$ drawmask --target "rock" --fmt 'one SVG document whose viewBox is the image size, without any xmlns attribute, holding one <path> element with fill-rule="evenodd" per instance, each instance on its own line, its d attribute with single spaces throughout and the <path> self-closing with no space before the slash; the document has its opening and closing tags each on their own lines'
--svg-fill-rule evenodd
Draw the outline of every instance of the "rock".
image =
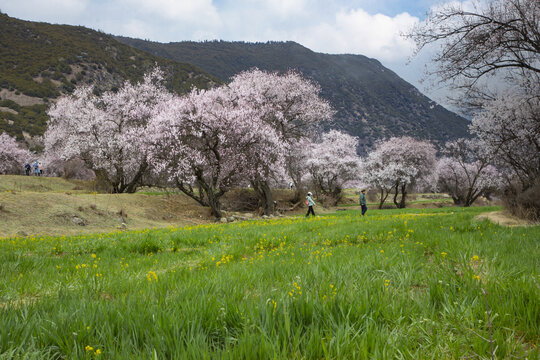
<svg viewBox="0 0 540 360">
<path fill-rule="evenodd" d="M 81 226 L 85 226 L 86 224 L 85 220 L 79 217 L 74 216 L 72 219 L 71 219 L 74 224 Z"/>
<path fill-rule="evenodd" d="M 229 223 L 230 222 L 234 222 L 236 220 L 235 216 L 232 216 L 227 219 Z"/>
<path fill-rule="evenodd" d="M 120 225 L 116 226 L 116 229 L 121 230 L 127 230 L 127 224 L 124 222 L 123 221 Z"/>
<path fill-rule="evenodd" d="M 26 232 L 21 230 L 22 231 L 18 231 L 16 235 L 20 237 L 26 237 L 29 235 Z"/>
<path fill-rule="evenodd" d="M 251 213 L 246 213 L 242 215 L 246 218 L 253 218 L 253 214 Z"/>
<path fill-rule="evenodd" d="M 265 219 L 269 219 L 269 216 L 265 215 L 262 215 L 262 218 Z"/>
<path fill-rule="evenodd" d="M 225 217 L 221 217 L 220 220 L 221 223 L 227 223 L 227 218 Z"/>
</svg>

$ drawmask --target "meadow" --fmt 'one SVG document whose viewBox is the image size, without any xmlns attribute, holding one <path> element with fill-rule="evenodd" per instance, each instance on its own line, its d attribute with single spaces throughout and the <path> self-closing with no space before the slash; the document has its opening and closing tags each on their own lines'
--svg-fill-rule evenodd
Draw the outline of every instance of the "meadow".
<svg viewBox="0 0 540 360">
<path fill-rule="evenodd" d="M 217 224 L 75 236 L 37 236 L 2 238 L 0 243 L 0 359 L 435 359 L 540 359 L 540 226 L 520 227 L 502 227 L 475 217 L 480 213 L 499 209 L 494 207 L 446 208 L 371 211 L 364 218 L 354 209 L 307 219 L 302 217 Z"/>
</svg>

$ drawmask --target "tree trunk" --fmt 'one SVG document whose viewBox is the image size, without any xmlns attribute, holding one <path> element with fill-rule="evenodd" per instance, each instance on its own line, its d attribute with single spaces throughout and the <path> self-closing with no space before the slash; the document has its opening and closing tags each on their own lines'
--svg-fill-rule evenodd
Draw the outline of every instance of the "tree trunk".
<svg viewBox="0 0 540 360">
<path fill-rule="evenodd" d="M 397 208 L 399 208 L 399 205 L 397 200 L 399 193 L 399 186 L 397 183 L 394 188 L 395 188 L 395 193 L 393 199 L 393 201 Z"/>
<path fill-rule="evenodd" d="M 381 189 L 380 198 L 379 207 L 377 208 L 382 209 L 383 206 L 390 193 L 390 191 L 387 191 L 385 196 L 385 191 L 382 187 Z"/>
<path fill-rule="evenodd" d="M 399 184 L 399 183 L 395 185 L 395 192 L 393 200 L 395 205 L 399 209 L 405 208 L 406 204 L 406 197 L 407 193 L 406 189 L 407 185 L 402 183 L 401 188 Z M 398 196 L 400 193 L 400 189 L 401 191 L 401 198 L 399 202 L 398 201 Z"/>
<path fill-rule="evenodd" d="M 221 208 L 220 198 L 226 192 L 222 189 L 217 190 L 205 183 L 201 178 L 197 178 L 198 195 L 195 191 L 197 188 L 193 188 L 190 184 L 187 185 L 177 179 L 176 182 L 178 189 L 196 201 L 203 206 L 208 206 L 211 210 L 211 215 L 219 219 L 222 217 Z"/>
<path fill-rule="evenodd" d="M 401 187 L 401 200 L 399 206 L 400 210 L 401 209 L 406 207 L 407 186 L 408 185 L 404 184 Z"/>
<path fill-rule="evenodd" d="M 140 186 L 142 178 L 148 166 L 145 162 L 144 164 L 142 164 L 137 173 L 129 184 L 127 184 L 124 190 L 125 192 L 130 193 L 135 193 L 138 187 Z"/>
<path fill-rule="evenodd" d="M 262 215 L 272 215 L 273 213 L 274 202 L 272 193 L 268 182 L 259 178 L 251 182 L 254 190 L 258 198 L 259 202 L 259 206 L 262 210 Z"/>
<path fill-rule="evenodd" d="M 220 196 L 213 191 L 209 191 L 206 193 L 207 203 L 211 210 L 211 214 L 219 220 L 222 216 L 221 209 Z"/>
</svg>

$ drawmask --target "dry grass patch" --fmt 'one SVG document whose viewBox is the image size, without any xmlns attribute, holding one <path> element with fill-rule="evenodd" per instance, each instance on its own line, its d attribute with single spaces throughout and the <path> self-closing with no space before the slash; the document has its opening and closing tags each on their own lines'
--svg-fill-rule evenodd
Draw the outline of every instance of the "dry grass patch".
<svg viewBox="0 0 540 360">
<path fill-rule="evenodd" d="M 503 226 L 511 227 L 522 226 L 531 226 L 538 225 L 526 220 L 515 217 L 508 213 L 504 211 L 495 211 L 481 214 L 475 217 L 477 218 L 475 219 L 482 220 L 486 219 L 496 224 Z"/>
</svg>

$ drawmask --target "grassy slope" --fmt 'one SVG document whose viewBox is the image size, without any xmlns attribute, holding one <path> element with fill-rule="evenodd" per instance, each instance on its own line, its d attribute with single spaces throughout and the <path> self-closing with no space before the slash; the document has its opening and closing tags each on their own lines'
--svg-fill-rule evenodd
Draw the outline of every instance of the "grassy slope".
<svg viewBox="0 0 540 360">
<path fill-rule="evenodd" d="M 363 359 L 429 359 L 490 358 L 490 345 L 480 337 L 489 338 L 482 288 L 487 291 L 497 358 L 523 357 L 539 360 L 538 343 L 540 336 L 540 227 L 503 228 L 486 221 L 475 221 L 476 214 L 495 208 L 444 209 L 371 211 L 369 217 L 361 217 L 357 211 L 341 212 L 308 220 L 302 218 L 119 233 L 74 237 L 31 237 L 0 241 L 0 277 L 7 280 L 0 284 L 0 357 L 97 359 L 96 350 L 105 358 L 149 359 L 156 358 Z"/>
<path fill-rule="evenodd" d="M 98 194 L 94 192 L 90 182 L 70 181 L 59 178 L 12 176 L 0 176 L 0 203 L 3 207 L 0 211 L 0 237 L 12 235 L 23 232 L 27 234 L 55 234 L 59 235 L 76 234 L 83 234 L 112 231 L 126 223 L 128 229 L 136 229 L 197 224 L 208 221 L 207 210 L 201 207 L 192 200 L 180 194 L 160 195 L 142 194 Z M 73 221 L 74 217 L 84 220 L 85 226 L 78 225 Z"/>
</svg>

